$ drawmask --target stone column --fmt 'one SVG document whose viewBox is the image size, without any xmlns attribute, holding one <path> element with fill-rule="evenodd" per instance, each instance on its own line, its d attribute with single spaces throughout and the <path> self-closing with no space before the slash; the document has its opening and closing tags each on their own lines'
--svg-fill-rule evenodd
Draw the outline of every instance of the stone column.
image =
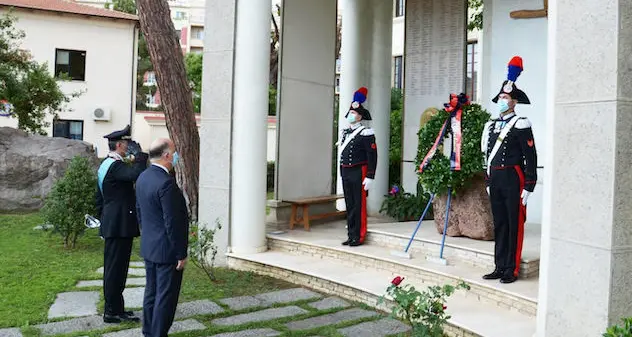
<svg viewBox="0 0 632 337">
<path fill-rule="evenodd" d="M 538 336 L 546 337 L 571 336 L 600 336 L 610 324 L 620 324 L 620 318 L 632 316 L 632 176 L 632 57 L 632 3 L 627 0 L 580 0 L 571 2 L 549 1 L 549 103 L 547 117 L 547 138 L 550 149 L 543 165 L 551 183 L 544 186 L 544 205 L 538 319 Z"/>
<path fill-rule="evenodd" d="M 371 113 L 372 119 L 371 126 L 375 132 L 378 152 L 378 162 L 375 179 L 370 191 L 367 204 L 367 211 L 369 215 L 378 215 L 385 195 L 388 191 L 389 165 L 390 115 L 392 67 L 392 38 L 393 16 L 393 0 L 373 0 L 370 2 L 373 10 L 373 19 L 371 53 L 371 66 L 369 92 L 370 102 L 367 106 Z"/>
<path fill-rule="evenodd" d="M 372 8 L 365 0 L 341 0 L 342 2 L 341 55 L 340 86 L 338 123 L 339 134 L 345 128 L 349 127 L 349 123 L 346 121 L 345 116 L 349 108 L 352 101 L 354 92 L 363 85 L 368 88 L 367 108 L 370 108 L 370 102 L 372 102 L 373 91 L 370 85 L 371 56 Z M 337 192 L 343 194 L 342 183 L 340 176 L 340 168 L 337 164 L 338 177 L 337 182 Z M 338 200 L 338 208 L 345 209 L 344 200 Z M 339 160 L 339 152 L 336 160 Z"/>
<path fill-rule="evenodd" d="M 269 67 L 270 1 L 207 0 L 206 25 L 208 32 L 205 36 L 202 113 L 200 160 L 200 221 L 212 226 L 217 219 L 222 222 L 223 230 L 215 236 L 221 257 L 227 251 L 242 253 L 259 252 L 265 250 L 266 151 Z M 218 259 L 219 264 L 225 263 L 224 259 Z"/>
<path fill-rule="evenodd" d="M 267 142 L 267 120 L 268 106 L 270 21 L 271 1 L 259 0 L 257 1 L 238 1 L 236 10 L 235 59 L 232 142 L 231 209 L 231 250 L 237 253 L 252 253 L 267 250 L 265 235 Z"/>
</svg>

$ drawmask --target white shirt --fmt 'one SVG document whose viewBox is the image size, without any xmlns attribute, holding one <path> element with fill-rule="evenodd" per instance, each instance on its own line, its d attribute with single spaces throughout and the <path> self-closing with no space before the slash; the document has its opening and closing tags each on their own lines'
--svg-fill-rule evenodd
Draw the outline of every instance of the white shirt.
<svg viewBox="0 0 632 337">
<path fill-rule="evenodd" d="M 161 165 L 156 163 L 152 163 L 153 166 L 156 166 L 163 169 L 167 174 L 169 174 L 169 170 L 165 167 Z"/>
</svg>

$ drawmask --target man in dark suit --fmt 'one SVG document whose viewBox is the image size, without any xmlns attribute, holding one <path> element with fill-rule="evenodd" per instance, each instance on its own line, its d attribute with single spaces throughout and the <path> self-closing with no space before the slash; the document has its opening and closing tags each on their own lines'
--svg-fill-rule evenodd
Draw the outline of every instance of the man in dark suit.
<svg viewBox="0 0 632 337">
<path fill-rule="evenodd" d="M 100 220 L 101 224 L 99 231 L 105 241 L 104 256 L 104 296 L 105 302 L 104 323 L 119 323 L 123 321 L 141 321 L 130 311 L 125 311 L 123 292 L 125 288 L 133 242 L 133 238 L 140 235 L 135 208 L 135 198 L 134 183 L 140 174 L 147 166 L 148 154 L 135 150 L 135 156 L 130 156 L 131 160 L 124 160 L 131 148 L 140 148 L 137 144 L 130 140 L 130 129 L 129 125 L 123 130 L 113 132 L 103 137 L 108 139 L 110 152 L 105 160 L 101 164 L 98 171 L 98 186 L 96 194 L 97 216 Z"/>
<path fill-rule="evenodd" d="M 177 162 L 178 158 L 174 143 L 168 139 L 158 139 L 151 144 L 149 154 L 152 165 L 140 175 L 136 184 L 137 202 L 137 213 L 141 227 L 141 254 L 145 261 L 146 275 L 146 284 L 143 311 L 143 335 L 149 337 L 166 337 L 173 322 L 183 275 L 183 270 L 187 260 L 189 221 L 186 203 L 182 192 L 178 187 L 175 180 L 171 174 Z"/>
</svg>

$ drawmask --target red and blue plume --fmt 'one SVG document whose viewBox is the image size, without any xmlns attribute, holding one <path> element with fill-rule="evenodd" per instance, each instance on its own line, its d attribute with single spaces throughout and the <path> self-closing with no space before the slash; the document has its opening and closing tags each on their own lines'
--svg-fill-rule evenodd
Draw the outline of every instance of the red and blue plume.
<svg viewBox="0 0 632 337">
<path fill-rule="evenodd" d="M 368 93 L 368 89 L 365 87 L 361 87 L 354 93 L 353 100 L 354 102 L 358 102 L 360 104 L 364 103 L 366 101 Z"/>
<path fill-rule="evenodd" d="M 518 56 L 514 56 L 510 61 L 508 65 L 508 72 L 507 79 L 512 82 L 515 82 L 523 70 L 523 65 L 522 58 Z"/>
</svg>

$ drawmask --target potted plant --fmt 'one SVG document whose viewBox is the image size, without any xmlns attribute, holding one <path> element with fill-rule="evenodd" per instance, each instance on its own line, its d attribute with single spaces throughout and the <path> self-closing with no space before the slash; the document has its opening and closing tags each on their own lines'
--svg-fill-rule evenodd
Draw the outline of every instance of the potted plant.
<svg viewBox="0 0 632 337">
<path fill-rule="evenodd" d="M 421 216 L 429 200 L 429 195 L 424 192 L 419 183 L 417 189 L 417 194 L 413 194 L 405 191 L 401 186 L 393 185 L 388 195 L 386 195 L 379 212 L 400 221 L 417 221 Z M 424 219 L 432 219 L 432 210 L 430 208 Z"/>
</svg>

